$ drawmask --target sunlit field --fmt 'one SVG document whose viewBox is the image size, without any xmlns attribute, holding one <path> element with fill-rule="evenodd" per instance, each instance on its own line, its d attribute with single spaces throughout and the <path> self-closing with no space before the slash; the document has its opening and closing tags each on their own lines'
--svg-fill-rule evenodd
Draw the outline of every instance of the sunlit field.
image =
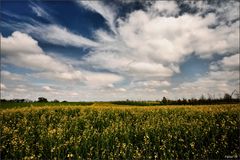
<svg viewBox="0 0 240 160">
<path fill-rule="evenodd" d="M 47 106 L 43 105 L 12 108 L 7 108 L 1 109 L 1 159 L 208 159 L 239 158 L 239 118 L 240 108 L 238 104 L 224 105 L 220 105 L 182 106 L 124 106 L 107 103 L 96 103 L 85 105 L 55 105 Z"/>
</svg>

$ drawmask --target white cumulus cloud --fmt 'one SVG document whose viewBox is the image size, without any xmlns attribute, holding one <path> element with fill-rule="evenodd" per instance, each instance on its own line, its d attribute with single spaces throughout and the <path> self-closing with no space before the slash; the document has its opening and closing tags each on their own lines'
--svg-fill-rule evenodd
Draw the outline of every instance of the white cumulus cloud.
<svg viewBox="0 0 240 160">
<path fill-rule="evenodd" d="M 38 42 L 28 35 L 27 34 L 16 31 L 17 32 L 13 32 L 11 36 L 7 37 L 2 37 L 1 35 L 1 45 L 2 53 L 5 57 L 3 58 L 4 62 L 12 64 L 21 67 L 33 69 L 38 70 L 42 70 L 59 71 L 68 70 L 68 66 L 60 62 L 45 54 L 43 50 L 38 46 Z"/>
</svg>

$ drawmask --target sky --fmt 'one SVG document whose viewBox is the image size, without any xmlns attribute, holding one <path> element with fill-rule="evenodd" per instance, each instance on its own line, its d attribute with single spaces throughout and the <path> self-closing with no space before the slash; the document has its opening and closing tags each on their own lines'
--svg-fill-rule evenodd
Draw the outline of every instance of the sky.
<svg viewBox="0 0 240 160">
<path fill-rule="evenodd" d="M 1 97 L 6 99 L 21 98 L 35 100 L 39 97 L 45 97 L 49 100 L 86 101 L 138 100 L 161 100 L 163 96 L 170 99 L 187 98 L 199 98 L 202 94 L 206 97 L 218 98 L 227 93 L 231 94 L 234 89 L 239 90 L 239 9 L 240 5 L 239 1 L 229 0 L 203 1 L 146 1 L 129 1 L 125 0 L 85 1 L 72 0 L 66 1 L 42 1 L 38 0 L 20 1 L 13 1 L 1 0 Z"/>
</svg>

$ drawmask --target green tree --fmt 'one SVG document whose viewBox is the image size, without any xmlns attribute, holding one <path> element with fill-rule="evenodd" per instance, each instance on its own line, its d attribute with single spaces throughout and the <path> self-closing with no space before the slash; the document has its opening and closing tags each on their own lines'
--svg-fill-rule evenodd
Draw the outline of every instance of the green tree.
<svg viewBox="0 0 240 160">
<path fill-rule="evenodd" d="M 38 102 L 48 102 L 47 98 L 41 97 L 39 97 L 38 100 Z"/>
<path fill-rule="evenodd" d="M 224 100 L 231 100 L 232 98 L 230 94 L 226 93 L 224 95 Z"/>
<path fill-rule="evenodd" d="M 167 98 L 165 97 L 163 97 L 162 102 L 164 104 L 168 103 L 167 102 Z"/>
</svg>

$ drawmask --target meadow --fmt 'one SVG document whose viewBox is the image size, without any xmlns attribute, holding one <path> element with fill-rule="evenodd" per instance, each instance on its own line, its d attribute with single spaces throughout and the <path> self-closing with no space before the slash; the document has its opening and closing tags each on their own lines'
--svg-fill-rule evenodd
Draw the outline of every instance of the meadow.
<svg viewBox="0 0 240 160">
<path fill-rule="evenodd" d="M 236 104 L 180 106 L 175 105 L 167 106 L 136 106 L 120 105 L 108 103 L 94 103 L 70 105 L 45 103 L 40 105 L 18 106 L 17 104 L 1 107 L 0 112 L 1 132 L 0 151 L 1 155 L 0 159 L 210 159 L 239 158 L 239 136 L 240 130 L 239 126 L 240 106 Z"/>
</svg>

